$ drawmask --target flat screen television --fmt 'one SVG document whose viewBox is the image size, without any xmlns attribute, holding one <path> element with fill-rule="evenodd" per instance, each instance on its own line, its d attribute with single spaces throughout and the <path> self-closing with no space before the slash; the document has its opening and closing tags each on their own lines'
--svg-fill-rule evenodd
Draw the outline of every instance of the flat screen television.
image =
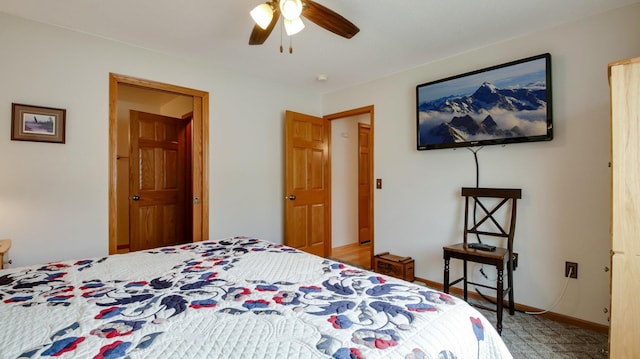
<svg viewBox="0 0 640 359">
<path fill-rule="evenodd" d="M 549 53 L 543 54 L 459 75 L 421 84 L 416 86 L 417 112 L 417 150 L 423 150 L 490 145 L 553 140 L 551 74 L 551 57 Z"/>
</svg>

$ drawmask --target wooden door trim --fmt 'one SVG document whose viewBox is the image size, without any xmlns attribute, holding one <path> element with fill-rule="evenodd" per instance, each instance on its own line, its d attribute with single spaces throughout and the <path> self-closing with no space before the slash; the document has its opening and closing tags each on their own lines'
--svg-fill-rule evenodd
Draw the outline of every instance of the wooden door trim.
<svg viewBox="0 0 640 359">
<path fill-rule="evenodd" d="M 366 106 L 354 109 L 344 111 L 336 113 L 325 115 L 322 117 L 328 120 L 335 120 L 353 116 L 365 114 L 369 114 L 372 121 L 373 121 L 374 105 Z M 373 125 L 373 122 L 370 124 Z"/>
<path fill-rule="evenodd" d="M 192 186 L 193 196 L 199 198 L 199 204 L 193 206 L 193 241 L 207 240 L 209 235 L 209 168 L 208 164 L 209 144 L 209 94 L 206 92 L 168 84 L 117 74 L 109 73 L 109 201 L 109 223 L 108 227 L 109 245 L 109 254 L 117 253 L 117 164 L 116 160 L 117 140 L 117 90 L 119 84 L 130 85 L 155 90 L 163 91 L 193 97 L 193 137 L 191 158 L 192 164 Z"/>
<path fill-rule="evenodd" d="M 369 149 L 370 153 L 369 166 L 373 178 L 374 172 L 374 105 L 371 105 L 326 115 L 322 118 L 329 121 L 337 120 L 349 117 L 368 114 L 370 119 L 370 145 Z M 374 253 L 375 234 L 374 233 L 375 228 L 374 223 L 374 200 L 373 189 L 370 196 L 370 212 L 369 217 L 371 226 L 370 230 L 371 240 L 370 244 L 371 248 L 371 263 L 373 263 Z M 331 138 L 329 138 L 329 153 L 328 157 L 329 161 L 328 167 L 331 168 Z M 329 231 L 329 238 L 328 242 L 331 250 L 331 231 Z M 331 184 L 329 187 L 329 198 L 331 198 Z M 374 184 L 374 179 L 371 178 L 371 183 Z"/>
</svg>

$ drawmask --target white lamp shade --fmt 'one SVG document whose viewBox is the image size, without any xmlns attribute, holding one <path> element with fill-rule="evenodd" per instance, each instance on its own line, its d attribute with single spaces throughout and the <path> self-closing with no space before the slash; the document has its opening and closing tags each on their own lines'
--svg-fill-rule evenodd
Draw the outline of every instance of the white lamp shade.
<svg viewBox="0 0 640 359">
<path fill-rule="evenodd" d="M 292 20 L 286 19 L 284 19 L 284 24 L 287 35 L 290 36 L 296 34 L 302 30 L 305 26 L 303 22 L 300 17 L 299 17 Z"/>
<path fill-rule="evenodd" d="M 251 16 L 255 23 L 263 29 L 266 29 L 271 22 L 273 17 L 273 12 L 272 7 L 265 3 L 255 7 L 250 13 Z"/>
<path fill-rule="evenodd" d="M 302 4 L 301 0 L 281 0 L 280 3 L 280 7 L 282 14 L 284 18 L 289 20 L 293 20 L 300 17 L 302 10 Z"/>
</svg>

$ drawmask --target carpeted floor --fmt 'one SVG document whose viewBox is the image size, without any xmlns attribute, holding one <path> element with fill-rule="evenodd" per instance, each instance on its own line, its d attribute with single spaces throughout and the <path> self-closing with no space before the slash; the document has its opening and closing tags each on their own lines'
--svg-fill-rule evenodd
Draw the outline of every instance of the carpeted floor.
<svg viewBox="0 0 640 359">
<path fill-rule="evenodd" d="M 560 323 L 534 315 L 517 312 L 511 317 L 506 309 L 503 316 L 503 325 L 502 338 L 515 359 L 526 358 L 573 358 L 577 359 L 608 358 L 608 335 Z M 478 308 L 488 320 L 495 324 L 496 313 L 494 312 Z"/>
<path fill-rule="evenodd" d="M 608 335 L 546 319 L 538 315 L 533 315 L 517 312 L 511 317 L 505 309 L 503 317 L 503 324 L 502 337 L 514 359 L 577 359 L 608 358 Z M 496 313 L 488 310 L 477 308 L 495 327 Z M 419 282 L 413 282 L 417 284 L 424 285 Z M 333 258 L 333 260 L 341 261 Z"/>
</svg>

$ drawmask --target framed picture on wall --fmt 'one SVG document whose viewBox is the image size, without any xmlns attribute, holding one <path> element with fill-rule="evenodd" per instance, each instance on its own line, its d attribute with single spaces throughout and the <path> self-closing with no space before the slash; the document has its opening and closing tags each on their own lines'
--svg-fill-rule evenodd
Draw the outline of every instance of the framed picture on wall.
<svg viewBox="0 0 640 359">
<path fill-rule="evenodd" d="M 65 143 L 65 122 L 66 110 L 62 109 L 20 104 L 12 103 L 12 124 L 11 139 L 21 141 L 49 142 L 56 143 Z"/>
</svg>

